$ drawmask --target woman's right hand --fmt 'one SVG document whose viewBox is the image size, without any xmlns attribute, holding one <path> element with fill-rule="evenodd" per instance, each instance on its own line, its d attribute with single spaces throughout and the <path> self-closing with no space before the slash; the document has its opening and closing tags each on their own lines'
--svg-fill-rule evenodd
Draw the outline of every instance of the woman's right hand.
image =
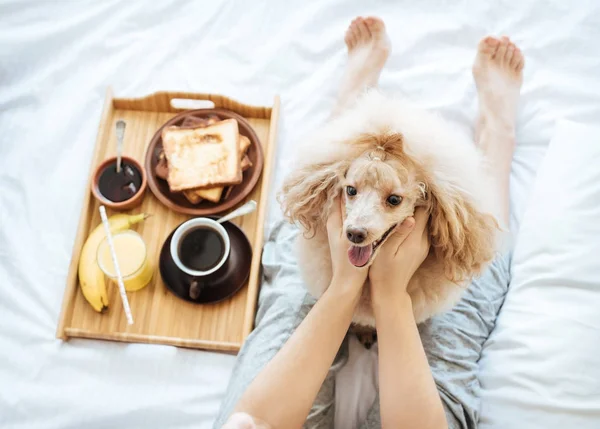
<svg viewBox="0 0 600 429">
<path fill-rule="evenodd" d="M 392 294 L 399 293 L 406 294 L 406 288 L 411 278 L 427 256 L 430 248 L 427 227 L 429 216 L 425 209 L 420 208 L 415 211 L 414 217 L 407 218 L 386 241 L 382 246 L 369 271 L 369 277 L 373 299 L 390 299 Z"/>
<path fill-rule="evenodd" d="M 348 251 L 350 244 L 345 236 L 343 228 L 342 202 L 339 196 L 332 202 L 332 207 L 327 220 L 327 229 L 331 258 L 333 274 L 332 285 L 339 287 L 347 287 L 352 291 L 359 291 L 365 283 L 368 273 L 368 268 L 358 268 L 351 264 L 348 255 Z"/>
</svg>

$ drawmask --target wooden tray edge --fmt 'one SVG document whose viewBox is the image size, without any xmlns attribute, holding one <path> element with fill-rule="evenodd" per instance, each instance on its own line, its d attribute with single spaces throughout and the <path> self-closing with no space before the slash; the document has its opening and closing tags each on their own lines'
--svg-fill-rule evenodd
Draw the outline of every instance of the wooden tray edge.
<svg viewBox="0 0 600 429">
<path fill-rule="evenodd" d="M 89 209 L 89 204 L 92 197 L 90 190 L 91 182 L 92 178 L 89 172 L 93 171 L 94 167 L 98 164 L 102 138 L 105 132 L 109 132 L 106 126 L 107 119 L 114 109 L 113 102 L 113 92 L 111 87 L 107 87 L 103 109 L 99 123 L 93 154 L 88 171 L 88 178 L 86 182 L 80 215 L 79 216 L 76 237 L 73 244 L 72 254 L 67 277 L 66 288 L 63 295 L 63 300 L 56 333 L 56 337 L 66 340 L 68 335 L 65 332 L 65 324 L 72 316 L 73 307 L 72 303 L 77 289 L 77 280 L 78 262 L 85 238 L 85 234 L 89 227 L 89 220 L 86 214 Z"/>
<path fill-rule="evenodd" d="M 115 332 L 102 334 L 81 329 L 66 327 L 65 332 L 69 338 L 82 338 L 133 343 L 166 345 L 223 352 L 239 352 L 242 344 L 231 342 L 221 342 L 202 340 L 184 339 L 173 337 L 135 334 L 131 333 Z"/>
<path fill-rule="evenodd" d="M 85 233 L 89 228 L 88 210 L 92 196 L 90 190 L 91 176 L 87 179 L 83 203 L 78 220 L 77 232 L 73 247 L 56 334 L 56 338 L 67 340 L 71 337 L 155 344 L 164 344 L 176 346 L 225 352 L 238 352 L 243 342 L 252 331 L 254 320 L 260 282 L 260 266 L 262 258 L 262 249 L 264 242 L 264 226 L 272 174 L 278 127 L 280 106 L 280 97 L 275 95 L 273 106 L 254 106 L 241 103 L 227 97 L 217 95 L 179 92 L 159 92 L 140 98 L 115 98 L 111 87 L 107 87 L 106 94 L 89 171 L 98 163 L 101 144 L 106 132 L 110 132 L 107 122 L 109 116 L 117 109 L 156 111 L 148 108 L 133 108 L 122 103 L 133 103 L 135 107 L 139 107 L 138 103 L 152 103 L 161 97 L 169 102 L 169 109 L 163 112 L 174 113 L 189 110 L 172 108 L 169 101 L 173 98 L 206 99 L 214 101 L 215 105 L 235 111 L 246 117 L 261 119 L 269 119 L 269 133 L 267 150 L 265 155 L 264 168 L 262 173 L 261 194 L 256 224 L 256 235 L 253 246 L 258 252 L 253 256 L 242 333 L 242 339 L 240 343 L 205 340 L 182 339 L 178 338 L 125 333 L 100 333 L 68 327 L 68 321 L 72 318 L 73 302 L 77 289 L 78 262 L 85 237 Z M 221 102 L 227 103 L 224 107 Z"/>
<path fill-rule="evenodd" d="M 160 112 L 169 113 L 178 113 L 193 109 L 173 107 L 171 103 L 172 99 L 205 100 L 213 102 L 215 107 L 228 109 L 247 117 L 249 116 L 261 119 L 269 119 L 272 108 L 270 107 L 251 105 L 245 104 L 228 97 L 216 94 L 183 92 L 177 91 L 161 91 L 139 98 L 115 98 L 113 102 L 115 109 L 119 109 Z"/>
<path fill-rule="evenodd" d="M 269 194 L 270 189 L 274 158 L 279 120 L 280 102 L 280 98 L 277 94 L 274 98 L 273 106 L 271 111 L 268 142 L 267 151 L 263 165 L 268 167 L 263 169 L 260 200 L 258 206 L 259 210 L 257 218 L 257 222 L 256 233 L 253 248 L 258 250 L 258 254 L 254 254 L 252 262 L 248 287 L 248 296 L 252 298 L 247 300 L 242 335 L 242 342 L 251 333 L 254 323 L 255 313 L 259 290 L 260 279 L 260 270 L 264 240 L 264 227 L 266 218 Z"/>
</svg>

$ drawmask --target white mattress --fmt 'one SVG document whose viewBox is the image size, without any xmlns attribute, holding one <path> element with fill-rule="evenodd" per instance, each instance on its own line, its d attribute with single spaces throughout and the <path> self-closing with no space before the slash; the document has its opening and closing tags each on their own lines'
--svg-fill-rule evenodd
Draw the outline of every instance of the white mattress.
<svg viewBox="0 0 600 429">
<path fill-rule="evenodd" d="M 466 126 L 471 126 L 477 104 L 469 70 L 477 40 L 487 33 L 512 35 L 528 56 L 513 179 L 513 219 L 516 223 L 526 203 L 528 188 L 558 118 L 590 123 L 600 119 L 600 15 L 597 1 L 566 3 L 562 1 L 461 2 L 461 8 L 451 8 L 448 1 L 405 1 L 366 7 L 363 1 L 201 1 L 0 1 L 0 11 L 0 428 L 139 428 L 210 428 L 227 383 L 235 357 L 162 346 L 121 344 L 80 340 L 63 343 L 54 336 L 85 183 L 106 86 L 112 85 L 117 96 L 141 96 L 157 90 L 180 90 L 223 93 L 248 103 L 269 104 L 276 93 L 282 94 L 283 108 L 275 186 L 280 183 L 291 154 L 305 132 L 325 118 L 332 103 L 344 60 L 343 32 L 351 19 L 358 14 L 378 14 L 386 20 L 395 50 L 382 77 L 382 88 L 401 92 L 426 106 L 439 109 Z M 271 221 L 280 215 L 275 204 L 270 205 Z"/>
</svg>

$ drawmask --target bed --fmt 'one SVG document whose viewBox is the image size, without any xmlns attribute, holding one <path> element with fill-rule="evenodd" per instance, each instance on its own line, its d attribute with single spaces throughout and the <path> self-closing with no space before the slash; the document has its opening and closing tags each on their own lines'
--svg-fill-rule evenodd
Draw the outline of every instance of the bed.
<svg viewBox="0 0 600 429">
<path fill-rule="evenodd" d="M 160 346 L 74 340 L 64 343 L 54 337 L 92 149 L 106 87 L 112 85 L 116 96 L 141 96 L 161 89 L 220 93 L 250 104 L 269 104 L 274 94 L 281 94 L 283 109 L 273 191 L 277 188 L 303 135 L 328 115 L 346 56 L 342 38 L 346 25 L 357 15 L 375 14 L 384 18 L 395 48 L 381 80 L 382 89 L 400 93 L 429 108 L 435 109 L 466 127 L 471 127 L 476 112 L 475 89 L 469 72 L 477 40 L 488 33 L 512 35 L 527 57 L 511 188 L 513 196 L 511 222 L 517 229 L 536 173 L 559 118 L 590 124 L 600 119 L 600 5 L 594 1 L 566 2 L 555 0 L 496 2 L 464 1 L 455 3 L 439 0 L 382 2 L 343 1 L 137 1 L 38 1 L 1 0 L 0 5 L 0 289 L 0 427 L 9 429 L 102 428 L 211 428 L 234 362 L 234 356 Z M 269 226 L 281 217 L 273 194 L 269 210 Z"/>
</svg>

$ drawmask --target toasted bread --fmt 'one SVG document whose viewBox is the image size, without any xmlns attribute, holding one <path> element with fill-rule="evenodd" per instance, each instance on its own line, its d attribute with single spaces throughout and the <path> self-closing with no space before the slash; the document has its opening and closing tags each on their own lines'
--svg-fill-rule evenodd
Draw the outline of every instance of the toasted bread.
<svg viewBox="0 0 600 429">
<path fill-rule="evenodd" d="M 201 200 L 205 199 L 212 202 L 217 203 L 220 201 L 222 193 L 224 188 L 222 187 L 213 187 L 215 188 L 200 189 L 196 189 L 184 191 L 184 193 L 188 194 L 192 194 Z M 192 199 L 188 198 L 190 201 Z"/>
<path fill-rule="evenodd" d="M 227 185 L 241 183 L 242 177 L 238 123 L 235 119 L 228 119 L 207 127 L 184 129 L 176 127 L 168 127 L 163 130 L 162 135 L 163 147 L 168 163 L 168 174 L 167 179 L 171 191 L 173 192 L 196 188 Z"/>
<path fill-rule="evenodd" d="M 241 167 L 242 171 L 246 171 L 248 169 L 253 166 L 252 162 L 251 162 L 249 157 L 246 155 L 243 156 L 241 163 Z"/>
<path fill-rule="evenodd" d="M 250 145 L 250 140 L 246 137 L 240 134 L 240 151 L 242 155 L 241 165 L 242 172 L 245 171 L 253 165 L 249 158 L 245 153 L 248 149 Z M 157 177 L 167 181 L 168 175 L 168 164 L 165 156 L 164 151 L 159 154 L 157 164 L 155 168 L 155 173 Z"/>
<path fill-rule="evenodd" d="M 194 192 L 196 196 L 210 201 L 216 203 L 220 201 L 225 187 L 213 187 L 209 188 L 186 191 L 187 192 Z M 252 164 L 249 158 L 246 153 L 249 148 L 251 144 L 250 140 L 246 136 L 240 135 L 241 163 L 241 170 L 244 171 L 252 166 Z M 190 197 L 187 199 L 191 201 Z"/>
<path fill-rule="evenodd" d="M 182 191 L 182 193 L 187 200 L 192 204 L 198 204 L 203 200 L 202 197 L 198 196 L 193 190 L 185 190 L 187 191 Z"/>
<path fill-rule="evenodd" d="M 243 135 L 241 135 L 239 136 L 240 142 L 240 154 L 245 155 L 251 144 L 251 142 L 249 138 Z"/>
</svg>

